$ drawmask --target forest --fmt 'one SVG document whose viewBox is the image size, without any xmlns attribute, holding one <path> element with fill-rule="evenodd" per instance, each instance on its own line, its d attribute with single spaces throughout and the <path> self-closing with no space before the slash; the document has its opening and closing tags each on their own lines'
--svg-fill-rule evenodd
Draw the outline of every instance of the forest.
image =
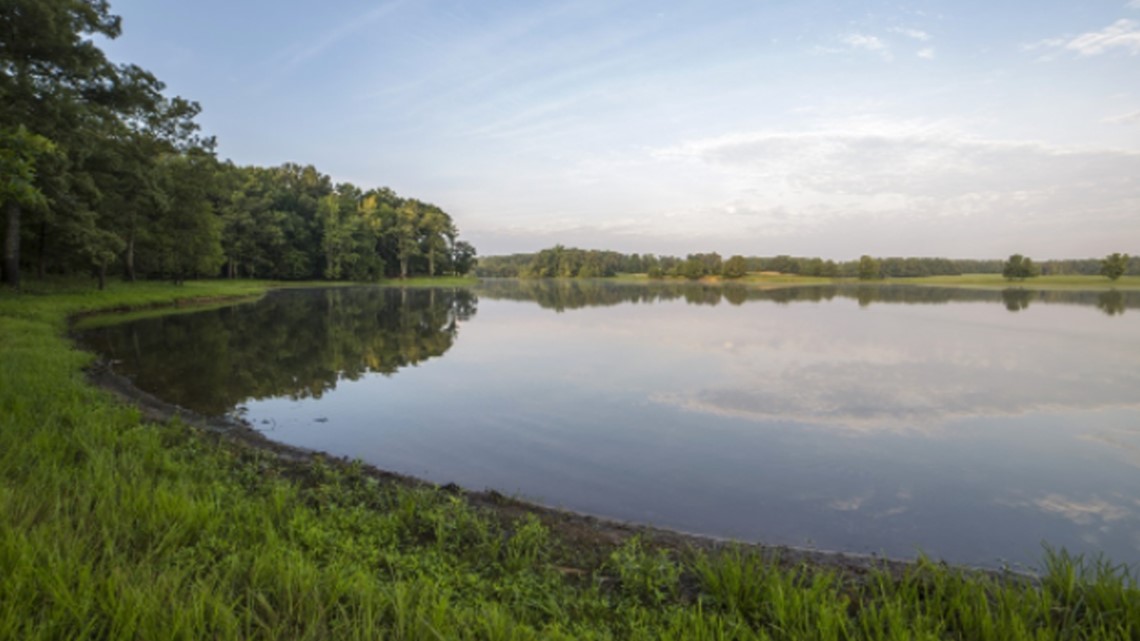
<svg viewBox="0 0 1140 641">
<path fill-rule="evenodd" d="M 102 287 L 108 275 L 118 273 L 128 280 L 160 278 L 176 281 L 202 276 L 285 279 L 374 280 L 384 277 L 467 273 L 475 262 L 475 248 L 460 239 L 453 219 L 437 205 L 398 195 L 389 188 L 336 183 L 313 166 L 288 163 L 275 167 L 239 166 L 217 157 L 215 138 L 205 135 L 196 121 L 201 109 L 194 101 L 166 95 L 164 83 L 137 65 L 111 62 L 93 39 L 119 37 L 122 23 L 105 2 L 7 0 L 0 17 L 0 206 L 4 211 L 2 281 L 17 288 L 23 274 L 93 274 Z"/>
<path fill-rule="evenodd" d="M 622 273 L 647 273 L 651 277 L 682 277 L 695 279 L 707 276 L 740 277 L 750 272 L 775 272 L 815 277 L 876 279 L 975 274 L 1002 274 L 1006 261 L 999 259 L 960 259 L 917 257 L 890 257 L 876 258 L 865 255 L 858 260 L 844 261 L 826 260 L 820 257 L 770 256 L 733 256 L 727 259 L 715 252 L 689 254 L 685 257 L 570 248 L 559 245 L 538 252 L 481 257 L 475 271 L 477 276 L 488 277 L 544 278 L 548 277 L 581 278 L 610 277 Z M 1041 261 L 1035 265 L 1041 275 L 1100 275 L 1103 263 L 1102 259 L 1091 258 Z M 1127 274 L 1140 274 L 1140 256 L 1125 257 Z"/>
</svg>

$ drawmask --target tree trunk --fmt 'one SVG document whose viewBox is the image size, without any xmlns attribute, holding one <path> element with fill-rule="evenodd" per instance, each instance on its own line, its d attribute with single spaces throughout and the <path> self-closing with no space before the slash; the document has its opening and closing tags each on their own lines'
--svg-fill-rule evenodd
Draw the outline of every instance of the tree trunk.
<svg viewBox="0 0 1140 641">
<path fill-rule="evenodd" d="M 98 267 L 97 273 L 98 279 L 98 289 L 101 291 L 105 289 L 106 279 L 106 263 L 100 263 Z"/>
<path fill-rule="evenodd" d="M 128 237 L 126 251 L 124 259 L 125 274 L 127 282 L 136 282 L 136 275 L 134 265 L 134 255 L 135 237 L 133 229 Z"/>
<path fill-rule="evenodd" d="M 435 259 L 435 253 L 434 249 L 429 250 L 429 271 L 428 276 L 430 277 L 435 275 L 434 265 Z"/>
<path fill-rule="evenodd" d="M 407 271 L 408 261 L 406 257 L 400 259 L 401 270 L 400 277 L 402 279 L 407 279 Z"/>
<path fill-rule="evenodd" d="M 47 222 L 41 222 L 40 226 L 38 242 L 37 271 L 37 278 L 42 280 L 45 276 L 46 272 L 46 266 Z"/>
<path fill-rule="evenodd" d="M 20 238 L 20 205 L 11 199 L 7 204 L 6 210 L 7 218 L 7 226 L 5 240 L 3 262 L 4 282 L 15 289 L 19 289 L 20 283 L 19 260 Z"/>
</svg>

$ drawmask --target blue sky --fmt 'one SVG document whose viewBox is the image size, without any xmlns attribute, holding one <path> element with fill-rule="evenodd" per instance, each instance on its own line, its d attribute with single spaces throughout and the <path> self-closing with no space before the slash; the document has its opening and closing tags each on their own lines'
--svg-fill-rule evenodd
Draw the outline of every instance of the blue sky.
<svg viewBox="0 0 1140 641">
<path fill-rule="evenodd" d="M 443 206 L 482 254 L 531 251 L 554 244 L 655 253 L 792 254 L 847 259 L 861 254 L 1002 257 L 1018 251 L 1038 258 L 1100 256 L 1112 251 L 1140 252 L 1140 0 L 855 2 L 790 1 L 618 2 L 393 1 L 113 0 L 112 10 L 123 17 L 124 35 L 104 47 L 113 58 L 151 69 L 176 94 L 201 102 L 203 129 L 218 137 L 220 155 L 241 164 L 310 163 L 339 181 L 385 187 Z"/>
</svg>

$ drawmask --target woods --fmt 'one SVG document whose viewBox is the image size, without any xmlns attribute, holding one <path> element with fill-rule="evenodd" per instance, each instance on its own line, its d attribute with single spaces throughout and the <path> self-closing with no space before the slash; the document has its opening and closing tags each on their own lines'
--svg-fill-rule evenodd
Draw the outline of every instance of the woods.
<svg viewBox="0 0 1140 641">
<path fill-rule="evenodd" d="M 204 134 L 196 120 L 202 108 L 192 100 L 164 95 L 165 84 L 141 67 L 109 61 L 94 39 L 115 39 L 122 25 L 105 0 L 4 0 L 0 20 L 0 208 L 4 212 L 3 281 L 16 289 L 29 269 L 36 275 L 92 273 L 102 287 L 109 274 L 120 273 L 125 279 L 166 278 L 178 282 L 203 275 L 287 279 L 373 280 L 381 277 L 465 273 L 474 264 L 474 247 L 460 239 L 450 216 L 437 205 L 399 196 L 390 189 L 338 184 L 312 166 L 287 163 L 277 167 L 238 166 L 216 158 L 216 139 Z"/>
</svg>

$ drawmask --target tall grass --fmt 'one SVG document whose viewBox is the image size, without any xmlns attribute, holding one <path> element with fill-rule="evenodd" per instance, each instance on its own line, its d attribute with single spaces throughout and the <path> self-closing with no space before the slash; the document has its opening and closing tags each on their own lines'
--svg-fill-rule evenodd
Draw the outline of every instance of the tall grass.
<svg viewBox="0 0 1140 641">
<path fill-rule="evenodd" d="M 381 481 L 353 466 L 317 463 L 304 469 L 177 422 L 154 426 L 85 383 L 81 370 L 91 357 L 75 350 L 63 336 L 68 315 L 96 309 L 149 306 L 188 297 L 205 298 L 257 294 L 266 284 L 190 283 L 181 287 L 117 284 L 101 294 L 64 284 L 20 294 L 0 293 L 0 639 L 1102 639 L 1140 639 L 1140 591 L 1128 568 L 1050 552 L 1039 582 L 974 573 L 922 560 L 901 573 L 884 570 L 863 574 L 787 564 L 749 549 L 729 548 L 714 553 L 657 548 L 635 538 L 596 554 L 585 554 L 533 516 L 514 520 L 474 507 L 454 493 Z M 582 558 L 600 558 L 598 563 L 575 568 Z"/>
</svg>

